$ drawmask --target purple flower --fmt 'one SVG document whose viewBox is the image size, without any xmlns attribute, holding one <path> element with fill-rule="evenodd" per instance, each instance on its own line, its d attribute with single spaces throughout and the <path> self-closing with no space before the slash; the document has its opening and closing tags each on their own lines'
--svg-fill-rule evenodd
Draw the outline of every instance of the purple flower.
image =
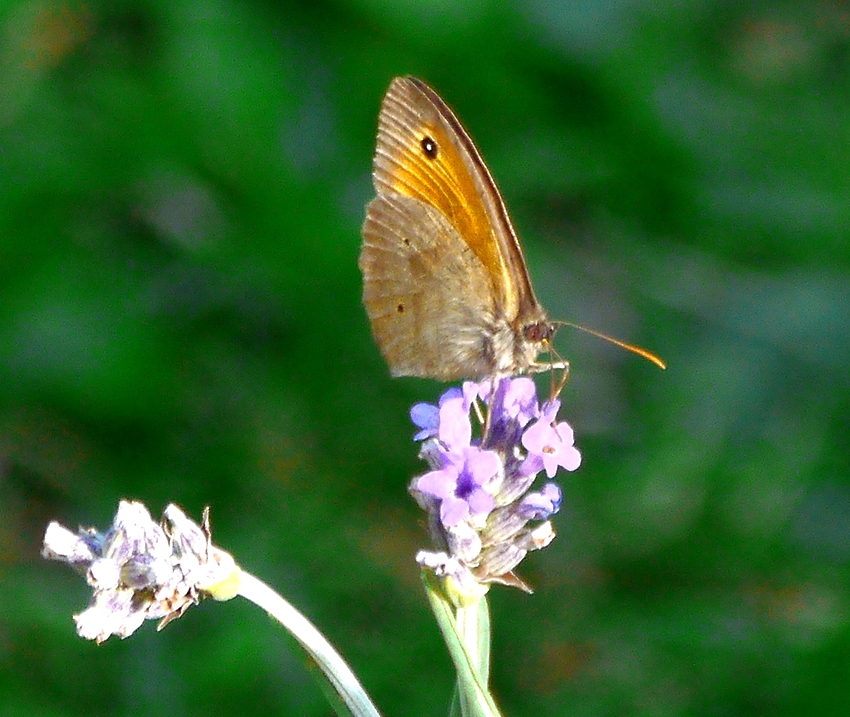
<svg viewBox="0 0 850 717">
<path fill-rule="evenodd" d="M 455 451 L 469 445 L 472 435 L 472 429 L 469 419 L 469 411 L 478 389 L 477 384 L 466 382 L 462 389 L 454 387 L 443 393 L 437 406 L 427 403 L 416 403 L 410 410 L 411 421 L 420 429 L 414 436 L 415 441 L 438 437 L 448 451 Z"/>
<path fill-rule="evenodd" d="M 539 415 L 539 408 L 536 395 L 536 387 L 533 381 L 526 376 L 512 379 L 507 378 L 500 381 L 496 388 L 494 399 L 490 404 L 490 409 L 497 414 L 496 419 L 507 419 L 514 420 L 522 427 Z M 484 383 L 479 391 L 480 396 L 485 402 L 489 399 L 491 383 Z"/>
<path fill-rule="evenodd" d="M 522 437 L 522 443 L 528 452 L 527 463 L 536 462 L 541 462 L 546 471 L 547 477 L 553 477 L 557 471 L 558 465 L 571 472 L 579 467 L 581 460 L 580 452 L 574 447 L 574 436 L 572 428 L 565 422 L 555 423 L 556 415 L 560 405 L 559 400 L 554 400 L 544 405 L 541 417 L 525 431 Z"/>
<path fill-rule="evenodd" d="M 471 407 L 474 401 L 480 396 L 481 384 L 470 381 L 465 381 L 462 385 L 462 393 L 464 397 L 467 408 Z"/>
<path fill-rule="evenodd" d="M 439 407 L 439 421 L 438 436 L 441 442 L 450 453 L 457 453 L 469 446 L 472 436 L 472 428 L 469 418 L 469 410 L 470 406 L 466 399 L 460 391 L 456 390 L 456 394 L 449 391 L 441 397 Z"/>
<path fill-rule="evenodd" d="M 422 402 L 413 405 L 410 410 L 410 417 L 412 422 L 420 429 L 414 436 L 413 441 L 423 440 L 437 435 L 439 423 L 439 408 L 432 404 Z"/>
<path fill-rule="evenodd" d="M 527 493 L 520 504 L 520 510 L 523 516 L 531 520 L 545 520 L 558 511 L 562 501 L 562 491 L 558 485 L 550 482 L 545 485 L 541 491 Z"/>
<path fill-rule="evenodd" d="M 428 462 L 432 470 L 411 481 L 410 492 L 428 515 L 433 538 L 442 558 L 457 562 L 469 578 L 483 586 L 495 582 L 530 590 L 513 571 L 529 551 L 545 548 L 556 536 L 548 518 L 559 510 L 562 498 L 561 489 L 554 483 L 548 483 L 538 491 L 530 492 L 538 473 L 545 469 L 551 478 L 560 466 L 575 471 L 581 459 L 568 424 L 555 422 L 560 403 L 555 400 L 539 406 L 534 382 L 528 377 L 491 379 L 480 383 L 469 382 L 445 392 L 437 405 L 417 404 L 411 411 L 411 418 L 419 429 L 415 439 L 423 441 L 419 456 Z"/>
<path fill-rule="evenodd" d="M 467 517 L 486 517 L 495 507 L 494 497 L 488 489 L 495 483 L 500 476 L 502 465 L 497 453 L 468 445 L 462 452 L 441 469 L 424 474 L 414 482 L 415 489 L 440 501 L 440 520 L 444 527 L 451 529 Z"/>
</svg>

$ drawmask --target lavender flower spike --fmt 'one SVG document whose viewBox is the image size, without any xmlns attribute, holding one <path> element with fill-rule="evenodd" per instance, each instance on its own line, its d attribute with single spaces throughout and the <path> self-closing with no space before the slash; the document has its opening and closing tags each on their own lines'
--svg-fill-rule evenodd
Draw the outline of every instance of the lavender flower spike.
<svg viewBox="0 0 850 717">
<path fill-rule="evenodd" d="M 422 441 L 420 457 L 427 461 L 432 470 L 412 480 L 409 491 L 428 515 L 436 552 L 420 551 L 416 561 L 434 573 L 452 576 L 452 583 L 467 597 L 476 595 L 473 583 L 485 588 L 494 581 L 529 590 L 527 586 L 513 571 L 529 551 L 544 548 L 556 535 L 548 518 L 559 510 L 562 497 L 560 487 L 551 481 L 537 491 L 531 490 L 538 473 L 544 469 L 551 479 L 559 467 L 572 471 L 579 466 L 581 457 L 574 445 L 573 431 L 566 422 L 555 422 L 560 403 L 556 399 L 539 406 L 534 383 L 527 377 L 502 379 L 450 389 L 441 398 L 438 405 L 416 404 L 410 414 L 419 429 L 415 439 Z M 477 401 L 483 401 L 488 417 L 475 433 L 472 420 L 481 411 L 472 411 Z"/>
</svg>

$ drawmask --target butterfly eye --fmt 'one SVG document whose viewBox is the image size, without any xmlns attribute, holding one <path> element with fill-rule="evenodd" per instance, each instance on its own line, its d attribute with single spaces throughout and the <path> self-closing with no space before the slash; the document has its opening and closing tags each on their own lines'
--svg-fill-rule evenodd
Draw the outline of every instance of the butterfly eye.
<svg viewBox="0 0 850 717">
<path fill-rule="evenodd" d="M 548 341 L 554 336 L 554 326 L 548 322 L 541 321 L 525 326 L 523 332 L 526 339 L 533 342 Z"/>
<path fill-rule="evenodd" d="M 438 150 L 436 142 L 430 137 L 426 136 L 421 140 L 421 145 L 422 149 L 426 156 L 430 159 L 436 158 Z"/>
</svg>

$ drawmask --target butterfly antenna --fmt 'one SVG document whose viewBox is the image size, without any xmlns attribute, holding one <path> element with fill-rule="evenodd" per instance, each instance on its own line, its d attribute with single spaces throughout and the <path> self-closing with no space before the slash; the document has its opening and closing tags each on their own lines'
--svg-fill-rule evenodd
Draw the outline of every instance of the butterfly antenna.
<svg viewBox="0 0 850 717">
<path fill-rule="evenodd" d="M 663 370 L 667 367 L 665 362 L 657 355 L 641 347 L 627 343 L 605 334 L 572 322 L 564 321 L 560 321 L 553 322 L 559 325 L 569 326 L 597 337 L 626 350 L 636 354 L 648 360 Z"/>
</svg>

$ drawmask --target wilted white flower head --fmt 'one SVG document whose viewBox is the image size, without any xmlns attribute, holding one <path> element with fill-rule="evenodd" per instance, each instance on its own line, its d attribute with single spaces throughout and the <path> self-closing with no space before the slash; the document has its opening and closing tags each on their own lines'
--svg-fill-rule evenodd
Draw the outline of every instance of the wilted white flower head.
<svg viewBox="0 0 850 717">
<path fill-rule="evenodd" d="M 43 557 L 67 563 L 82 573 L 94 591 L 90 607 L 74 617 L 79 636 L 102 642 L 112 635 L 128 637 L 147 619 L 160 619 L 159 630 L 207 595 L 223 600 L 234 596 L 239 589 L 240 571 L 229 554 L 211 544 L 208 509 L 200 526 L 189 519 L 173 504 L 166 507 L 161 524 L 154 521 L 145 506 L 137 502 L 121 501 L 111 527 L 104 534 L 87 527 L 75 533 L 55 522 L 50 523 L 45 534 L 42 552 Z"/>
</svg>

